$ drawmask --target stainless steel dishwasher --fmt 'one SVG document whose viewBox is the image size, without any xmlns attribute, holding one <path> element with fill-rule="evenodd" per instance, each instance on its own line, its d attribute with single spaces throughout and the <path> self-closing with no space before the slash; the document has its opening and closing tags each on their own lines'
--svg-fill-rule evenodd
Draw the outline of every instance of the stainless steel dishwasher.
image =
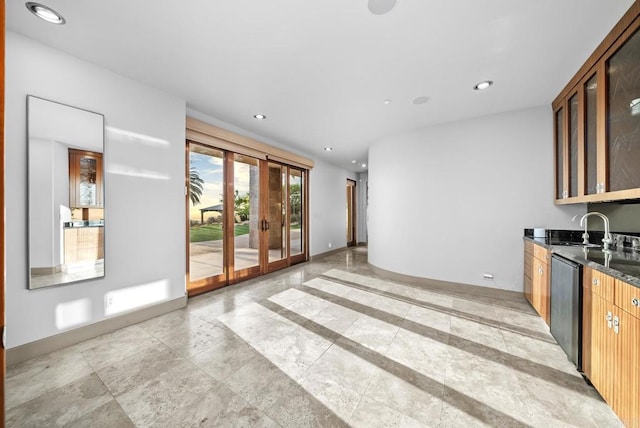
<svg viewBox="0 0 640 428">
<path fill-rule="evenodd" d="M 570 359 L 575 364 L 579 371 L 582 371 L 581 349 L 582 345 L 582 265 L 557 255 L 553 253 L 551 262 L 550 309 L 550 329 L 551 333 Z"/>
</svg>

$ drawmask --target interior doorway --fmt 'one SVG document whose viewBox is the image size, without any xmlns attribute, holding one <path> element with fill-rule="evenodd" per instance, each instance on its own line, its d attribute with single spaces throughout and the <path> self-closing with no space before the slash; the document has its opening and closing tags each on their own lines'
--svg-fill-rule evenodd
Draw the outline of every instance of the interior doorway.
<svg viewBox="0 0 640 428">
<path fill-rule="evenodd" d="M 357 223 L 356 218 L 356 181 L 347 179 L 346 188 L 346 239 L 348 248 L 349 247 L 357 245 L 356 228 Z"/>
<path fill-rule="evenodd" d="M 253 156 L 234 152 L 187 140 L 187 188 L 186 205 L 188 222 L 187 229 L 187 292 L 192 296 L 289 266 L 307 260 L 307 170 Z"/>
</svg>

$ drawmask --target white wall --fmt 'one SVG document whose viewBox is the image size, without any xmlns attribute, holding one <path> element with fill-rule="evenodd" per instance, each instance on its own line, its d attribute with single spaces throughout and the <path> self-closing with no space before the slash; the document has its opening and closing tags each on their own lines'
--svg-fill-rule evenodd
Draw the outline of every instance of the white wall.
<svg viewBox="0 0 640 428">
<path fill-rule="evenodd" d="M 64 264 L 64 222 L 70 221 L 70 196 L 69 173 L 69 157 L 68 146 L 55 141 L 53 144 L 53 170 L 50 178 L 53 188 L 53 213 L 54 241 L 53 255 L 56 266 Z"/>
<path fill-rule="evenodd" d="M 310 174 L 310 256 L 316 255 L 346 246 L 346 178 L 356 180 L 356 173 L 348 171 L 322 161 L 302 151 L 284 145 L 265 137 L 252 133 L 228 123 L 189 108 L 186 115 L 210 124 L 254 139 L 264 143 L 290 151 L 313 160 L 315 165 Z M 331 243 L 332 247 L 327 246 Z"/>
<path fill-rule="evenodd" d="M 310 254 L 314 256 L 337 248 L 346 247 L 347 238 L 346 213 L 346 179 L 356 180 L 356 173 L 347 171 L 322 161 L 316 160 L 315 167 L 311 172 L 309 180 L 310 188 Z"/>
<path fill-rule="evenodd" d="M 34 138 L 29 151 L 31 155 L 29 162 L 29 170 L 33 172 L 29 178 L 33 190 L 29 195 L 29 207 L 35 215 L 29 216 L 30 236 L 37 236 L 39 245 L 35 246 L 31 252 L 31 267 L 38 268 L 52 268 L 61 263 L 55 257 L 54 251 L 56 243 L 55 234 L 57 219 L 55 208 L 53 183 L 54 169 L 54 147 L 56 143 L 50 140 Z M 6 164 L 5 168 L 10 167 Z M 26 184 L 24 190 L 26 191 Z"/>
<path fill-rule="evenodd" d="M 184 101 L 52 49 L 11 32 L 6 33 L 6 146 L 5 150 L 7 271 L 6 290 L 7 343 L 9 348 L 59 333 L 64 330 L 103 319 L 120 308 L 178 298 L 185 295 L 184 147 L 185 129 L 185 105 Z M 105 146 L 105 208 L 106 278 L 73 284 L 27 291 L 27 198 L 26 97 L 27 93 L 104 114 L 107 128 Z M 108 311 L 104 300 L 108 292 L 116 301 Z M 119 290 L 131 292 L 127 298 Z"/>
<path fill-rule="evenodd" d="M 586 212 L 586 206 L 556 207 L 553 202 L 554 176 L 553 168 L 552 113 L 549 106 L 535 108 L 442 125 L 383 140 L 372 146 L 369 153 L 369 262 L 381 268 L 408 275 L 518 291 L 522 291 L 523 256 L 522 229 L 535 226 L 560 229 L 578 229 L 578 225 L 570 221 L 572 216 Z M 483 272 L 493 273 L 495 280 L 483 280 Z"/>
</svg>

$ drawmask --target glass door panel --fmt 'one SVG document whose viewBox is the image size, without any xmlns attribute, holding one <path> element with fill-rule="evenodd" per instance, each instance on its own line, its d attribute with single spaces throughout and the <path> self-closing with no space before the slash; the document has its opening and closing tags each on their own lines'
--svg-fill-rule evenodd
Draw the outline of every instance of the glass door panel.
<svg viewBox="0 0 640 428">
<path fill-rule="evenodd" d="M 585 153 L 586 181 L 585 194 L 594 194 L 598 192 L 597 183 L 597 120 L 597 75 L 593 75 L 586 83 L 584 87 L 585 112 L 586 116 L 585 123 Z"/>
<path fill-rule="evenodd" d="M 267 231 L 268 237 L 268 262 L 270 263 L 287 258 L 287 245 L 286 222 L 287 205 L 286 202 L 287 180 L 286 167 L 282 165 L 273 163 L 268 163 L 268 194 L 267 215 L 268 227 Z"/>
<path fill-rule="evenodd" d="M 198 287 L 197 282 L 210 278 L 221 277 L 224 282 L 225 273 L 223 213 L 224 175 L 224 153 L 220 150 L 196 144 L 190 142 L 189 147 L 188 193 L 189 197 L 188 205 L 189 227 L 189 282 Z"/>
<path fill-rule="evenodd" d="M 568 156 L 569 160 L 569 197 L 573 197 L 578 196 L 578 107 L 578 95 L 576 94 L 569 99 L 569 152 Z"/>
<path fill-rule="evenodd" d="M 291 256 L 303 254 L 304 250 L 304 212 L 303 207 L 304 207 L 306 195 L 304 193 L 304 176 L 303 171 L 293 168 L 289 168 L 289 208 L 290 212 L 289 231 L 290 252 Z"/>
<path fill-rule="evenodd" d="M 567 195 L 564 190 L 564 147 L 564 112 L 562 108 L 555 113 L 555 140 L 556 174 L 556 199 L 563 199 Z"/>
<path fill-rule="evenodd" d="M 608 167 L 609 181 L 608 191 L 613 191 L 640 188 L 640 123 L 640 31 L 638 31 L 614 54 L 610 58 L 607 64 L 607 104 L 608 108 L 607 117 L 607 128 L 608 166 L 614 165 L 615 168 Z"/>
<path fill-rule="evenodd" d="M 234 213 L 233 217 L 234 229 L 234 268 L 236 272 L 260 266 L 260 175 L 259 160 L 245 155 L 234 154 L 233 165 Z"/>
</svg>

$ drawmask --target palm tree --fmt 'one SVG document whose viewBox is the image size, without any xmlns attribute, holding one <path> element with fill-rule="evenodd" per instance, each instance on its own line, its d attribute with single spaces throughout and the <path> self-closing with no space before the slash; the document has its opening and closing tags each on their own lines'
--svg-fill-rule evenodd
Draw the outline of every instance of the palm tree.
<svg viewBox="0 0 640 428">
<path fill-rule="evenodd" d="M 200 203 L 200 198 L 203 192 L 203 188 L 204 180 L 201 179 L 197 170 L 195 167 L 191 166 L 190 168 L 189 187 L 189 194 L 191 202 L 194 206 Z"/>
</svg>

